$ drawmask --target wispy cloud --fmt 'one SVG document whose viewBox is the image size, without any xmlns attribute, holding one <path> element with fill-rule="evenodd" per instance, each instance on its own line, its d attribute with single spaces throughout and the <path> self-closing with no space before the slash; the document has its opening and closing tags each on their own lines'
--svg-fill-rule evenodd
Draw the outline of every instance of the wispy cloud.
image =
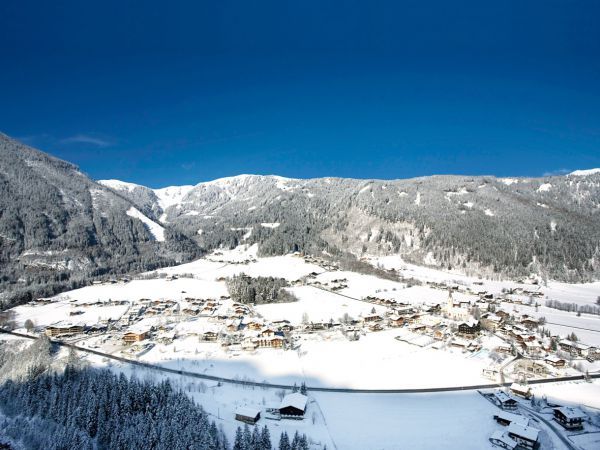
<svg viewBox="0 0 600 450">
<path fill-rule="evenodd" d="M 78 134 L 65 138 L 61 139 L 59 142 L 62 144 L 86 144 L 93 145 L 99 147 L 105 147 L 112 146 L 113 142 L 105 138 L 95 136 L 87 134 Z"/>
<path fill-rule="evenodd" d="M 564 175 L 569 173 L 573 170 L 563 168 L 559 169 L 545 172 L 543 174 L 544 177 L 555 176 Z"/>
</svg>

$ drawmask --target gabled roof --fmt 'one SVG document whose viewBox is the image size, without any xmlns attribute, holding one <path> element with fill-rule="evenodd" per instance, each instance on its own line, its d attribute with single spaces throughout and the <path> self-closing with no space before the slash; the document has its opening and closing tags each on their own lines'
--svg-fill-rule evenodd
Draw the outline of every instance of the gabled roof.
<svg viewBox="0 0 600 450">
<path fill-rule="evenodd" d="M 297 392 L 290 394 L 286 395 L 282 400 L 280 405 L 280 409 L 291 406 L 300 410 L 304 411 L 306 407 L 307 401 L 307 396 Z"/>
<path fill-rule="evenodd" d="M 582 419 L 582 420 L 587 418 L 587 415 L 582 411 L 578 408 L 568 407 L 562 406 L 564 407 L 560 407 L 553 409 L 556 411 L 560 411 L 566 418 L 571 419 Z"/>
<path fill-rule="evenodd" d="M 507 432 L 528 440 L 531 441 L 537 441 L 538 437 L 540 431 L 535 428 L 527 426 L 523 426 L 516 423 L 512 423 L 507 427 Z"/>
<path fill-rule="evenodd" d="M 255 418 L 259 415 L 261 411 L 259 409 L 250 407 L 241 407 L 236 409 L 235 414 L 241 416 Z"/>
<path fill-rule="evenodd" d="M 501 411 L 496 414 L 495 415 L 500 418 L 505 420 L 511 423 L 514 423 L 523 426 L 528 426 L 529 424 L 529 419 L 525 416 L 508 412 Z"/>
<path fill-rule="evenodd" d="M 506 444 L 506 448 L 511 449 L 512 449 L 516 448 L 517 444 L 517 442 L 511 438 L 511 437 L 501 431 L 495 431 L 492 435 L 490 439 L 492 439 L 500 441 Z"/>
</svg>

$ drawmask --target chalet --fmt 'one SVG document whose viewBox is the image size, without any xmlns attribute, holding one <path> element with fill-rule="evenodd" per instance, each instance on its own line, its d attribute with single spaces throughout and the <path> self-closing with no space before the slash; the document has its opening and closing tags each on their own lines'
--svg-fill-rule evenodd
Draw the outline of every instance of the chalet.
<svg viewBox="0 0 600 450">
<path fill-rule="evenodd" d="M 513 422 L 508 426 L 507 430 L 508 436 L 515 440 L 521 448 L 532 449 L 536 448 L 538 444 L 539 434 L 540 431 L 538 429 L 528 426 L 524 426 Z"/>
<path fill-rule="evenodd" d="M 54 324 L 47 327 L 45 331 L 45 334 L 50 337 L 62 336 L 78 334 L 83 333 L 84 329 L 84 325 L 81 323 L 74 324 L 70 322 L 58 322 Z"/>
<path fill-rule="evenodd" d="M 217 331 L 209 330 L 204 332 L 201 336 L 201 340 L 208 342 L 213 342 L 217 341 L 218 335 Z"/>
<path fill-rule="evenodd" d="M 373 332 L 380 331 L 384 330 L 383 329 L 382 325 L 379 323 L 374 323 L 370 325 L 369 326 L 369 330 Z"/>
<path fill-rule="evenodd" d="M 259 336 L 260 337 L 271 337 L 275 335 L 275 330 L 272 329 L 267 327 L 260 331 Z"/>
<path fill-rule="evenodd" d="M 234 332 L 239 330 L 241 326 L 241 320 L 239 319 L 233 319 L 226 322 L 226 329 L 231 332 Z"/>
<path fill-rule="evenodd" d="M 512 353 L 512 346 L 508 344 L 501 344 L 494 348 L 494 350 L 495 352 L 504 354 L 508 354 Z"/>
<path fill-rule="evenodd" d="M 251 329 L 249 330 L 254 330 L 256 331 L 261 330 L 264 325 L 262 321 L 254 320 L 252 320 L 246 323 L 246 328 Z"/>
<path fill-rule="evenodd" d="M 510 316 L 511 315 L 507 312 L 503 310 L 499 310 L 495 312 L 495 315 L 499 317 L 503 320 L 506 321 Z"/>
<path fill-rule="evenodd" d="M 521 325 L 531 330 L 531 329 L 535 329 L 539 326 L 539 321 L 531 317 L 527 316 L 523 318 L 522 318 L 520 322 Z"/>
<path fill-rule="evenodd" d="M 566 363 L 567 362 L 563 359 L 555 355 L 549 355 L 545 357 L 544 361 L 548 364 L 556 368 L 560 368 L 565 367 Z"/>
<path fill-rule="evenodd" d="M 494 419 L 500 424 L 504 426 L 508 426 L 512 423 L 515 423 L 521 426 L 529 426 L 529 419 L 522 415 L 506 412 L 499 412 L 498 414 L 494 415 Z"/>
<path fill-rule="evenodd" d="M 252 425 L 256 424 L 259 421 L 261 413 L 260 410 L 253 408 L 245 407 L 243 408 L 238 408 L 235 413 L 235 419 L 244 423 Z"/>
<path fill-rule="evenodd" d="M 583 422 L 587 417 L 579 408 L 565 407 L 559 407 L 553 409 L 554 416 L 554 420 L 561 424 L 564 428 L 570 430 L 579 429 L 583 429 Z"/>
<path fill-rule="evenodd" d="M 494 446 L 498 446 L 509 450 L 513 450 L 517 448 L 518 443 L 507 434 L 509 433 L 504 433 L 498 430 L 499 431 L 495 431 L 489 439 Z"/>
<path fill-rule="evenodd" d="M 264 337 L 260 337 L 254 340 L 259 347 L 274 348 L 282 348 L 284 344 L 285 340 L 283 337 L 275 335 L 275 336 Z"/>
<path fill-rule="evenodd" d="M 148 329 L 138 329 L 140 330 L 136 330 L 130 331 L 124 334 L 123 339 L 125 343 L 129 344 L 137 342 L 139 342 L 148 338 L 150 330 Z"/>
<path fill-rule="evenodd" d="M 495 314 L 491 313 L 487 313 L 481 317 L 481 327 L 487 330 L 495 331 L 499 328 L 503 321 L 501 317 Z"/>
<path fill-rule="evenodd" d="M 518 383 L 513 383 L 510 387 L 511 392 L 516 395 L 529 399 L 532 395 L 531 389 L 529 386 L 525 386 Z"/>
<path fill-rule="evenodd" d="M 522 346 L 526 352 L 530 355 L 538 355 L 542 353 L 543 351 L 542 345 L 537 341 L 525 341 L 527 342 L 523 342 Z"/>
<path fill-rule="evenodd" d="M 480 324 L 478 320 L 471 319 L 473 320 L 466 321 L 459 324 L 458 329 L 459 334 L 466 337 L 473 337 L 477 335 L 480 331 Z"/>
<path fill-rule="evenodd" d="M 372 322 L 381 321 L 382 319 L 382 317 L 380 315 L 376 314 L 369 314 L 363 318 L 364 322 Z"/>
<path fill-rule="evenodd" d="M 494 401 L 504 410 L 516 410 L 517 406 L 517 401 L 512 398 L 503 391 L 498 390 L 494 392 Z"/>
<path fill-rule="evenodd" d="M 300 393 L 297 392 L 286 395 L 282 400 L 279 409 L 279 411 L 282 417 L 297 418 L 303 418 L 306 410 L 307 403 L 308 397 Z"/>
</svg>

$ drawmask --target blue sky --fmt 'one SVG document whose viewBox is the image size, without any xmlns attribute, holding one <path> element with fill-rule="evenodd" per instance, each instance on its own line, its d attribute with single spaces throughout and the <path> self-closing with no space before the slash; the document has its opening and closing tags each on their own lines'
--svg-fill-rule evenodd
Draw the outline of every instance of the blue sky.
<svg viewBox="0 0 600 450">
<path fill-rule="evenodd" d="M 276 174 L 293 177 L 337 176 L 367 178 L 402 178 L 442 173 L 538 176 L 581 168 L 600 167 L 600 26 L 600 1 L 465 2 L 429 1 L 384 2 L 324 1 L 314 2 L 248 1 L 190 2 L 37 2 L 5 0 L 0 5 L 0 131 L 78 165 L 93 178 L 117 178 L 157 187 L 193 183 L 241 173 Z"/>
</svg>

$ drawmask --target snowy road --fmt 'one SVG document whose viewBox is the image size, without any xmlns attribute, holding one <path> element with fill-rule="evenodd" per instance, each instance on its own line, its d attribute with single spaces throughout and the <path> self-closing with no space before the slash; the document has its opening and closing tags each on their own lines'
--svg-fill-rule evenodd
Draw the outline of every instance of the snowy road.
<svg viewBox="0 0 600 450">
<path fill-rule="evenodd" d="M 273 389 L 292 389 L 293 385 L 276 384 L 228 378 L 169 368 L 154 364 L 137 361 L 82 347 L 58 340 L 51 340 L 54 344 L 65 347 L 74 349 L 120 362 L 163 372 L 225 383 Z M 493 389 L 502 386 L 510 386 L 512 382 L 502 384 L 498 383 L 490 384 L 459 386 L 424 388 L 394 389 L 361 389 L 326 387 L 313 387 L 307 386 L 308 390 L 315 392 L 370 394 L 400 394 L 433 393 L 487 389 Z M 574 381 L 585 380 L 584 375 L 576 376 L 561 377 L 546 379 L 529 380 L 528 384 L 544 384 L 567 381 Z M 39 337 L 10 331 L 0 328 L 0 333 L 10 334 L 14 336 L 30 339 L 37 339 Z M 590 374 L 589 377 L 593 379 L 600 379 L 600 374 Z"/>
</svg>

